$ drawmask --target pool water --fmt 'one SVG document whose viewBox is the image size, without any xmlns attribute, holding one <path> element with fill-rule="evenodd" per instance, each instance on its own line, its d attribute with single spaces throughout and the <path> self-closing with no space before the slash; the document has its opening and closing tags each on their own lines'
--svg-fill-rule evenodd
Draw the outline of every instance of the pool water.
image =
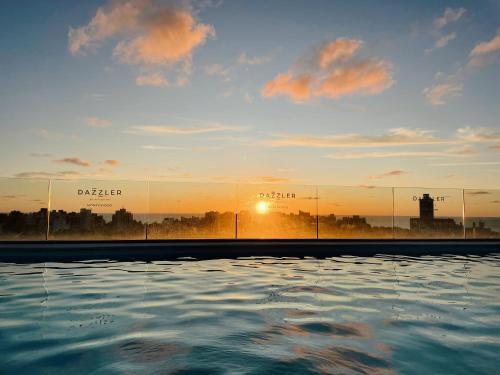
<svg viewBox="0 0 500 375">
<path fill-rule="evenodd" d="M 0 374 L 324 374 L 500 374 L 500 254 L 486 257 L 443 256 L 439 257 L 341 257 L 321 259 L 255 258 L 234 260 L 133 262 L 94 261 L 90 262 L 28 264 L 0 264 Z"/>
</svg>

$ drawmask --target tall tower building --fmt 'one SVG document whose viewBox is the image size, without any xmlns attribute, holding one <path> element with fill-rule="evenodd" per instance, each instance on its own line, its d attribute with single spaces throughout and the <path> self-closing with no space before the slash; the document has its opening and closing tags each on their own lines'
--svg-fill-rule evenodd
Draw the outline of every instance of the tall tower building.
<svg viewBox="0 0 500 375">
<path fill-rule="evenodd" d="M 420 221 L 420 226 L 428 228 L 432 228 L 434 223 L 434 199 L 429 196 L 429 194 L 423 194 L 423 198 L 419 198 Z"/>
</svg>

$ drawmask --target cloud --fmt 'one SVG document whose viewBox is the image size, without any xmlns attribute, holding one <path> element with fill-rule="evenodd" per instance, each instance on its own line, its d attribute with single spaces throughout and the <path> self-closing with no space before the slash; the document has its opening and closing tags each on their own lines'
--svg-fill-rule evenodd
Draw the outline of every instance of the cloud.
<svg viewBox="0 0 500 375">
<path fill-rule="evenodd" d="M 358 49 L 362 48 L 363 42 L 360 40 L 344 38 L 338 38 L 337 40 L 326 43 L 319 49 L 318 54 L 318 64 L 321 69 L 325 69 L 332 63 L 340 60 L 344 60 L 353 56 Z"/>
<path fill-rule="evenodd" d="M 386 173 L 381 174 L 379 175 L 369 176 L 370 179 L 380 179 L 390 177 L 395 177 L 404 175 L 410 173 L 402 170 L 393 170 Z"/>
<path fill-rule="evenodd" d="M 141 146 L 142 149 L 151 150 L 183 150 L 186 148 L 181 147 L 171 146 L 153 145 L 145 145 Z"/>
<path fill-rule="evenodd" d="M 500 142 L 500 130 L 496 129 L 482 127 L 474 128 L 467 126 L 468 127 L 458 128 L 456 134 L 457 138 L 469 142 Z"/>
<path fill-rule="evenodd" d="M 35 129 L 34 128 L 33 133 L 42 138 L 47 139 L 58 139 L 63 138 L 63 135 L 60 133 L 54 133 L 52 132 L 47 129 L 41 128 L 43 129 Z"/>
<path fill-rule="evenodd" d="M 463 17 L 466 11 L 466 8 L 446 8 L 442 16 L 435 18 L 433 22 L 433 27 L 431 30 L 432 35 L 436 38 L 435 42 L 432 48 L 425 49 L 425 53 L 429 53 L 436 49 L 444 48 L 450 41 L 454 40 L 457 36 L 456 32 L 451 32 L 443 35 L 443 28 L 452 23 L 456 22 Z"/>
<path fill-rule="evenodd" d="M 140 147 L 143 149 L 156 151 L 157 150 L 178 151 L 200 152 L 216 151 L 221 149 L 220 147 L 216 146 L 194 147 L 179 147 L 173 146 L 153 145 L 144 145 Z"/>
<path fill-rule="evenodd" d="M 211 180 L 227 182 L 244 183 L 258 184 L 259 183 L 289 183 L 294 180 L 285 177 L 269 176 L 249 176 L 245 177 L 239 176 L 216 176 L 211 178 L 213 179 Z"/>
<path fill-rule="evenodd" d="M 488 191 L 477 190 L 475 191 L 466 191 L 466 194 L 469 195 L 489 195 L 492 193 Z"/>
<path fill-rule="evenodd" d="M 221 6 L 224 2 L 224 0 L 199 0 L 197 3 L 199 9 L 213 8 L 217 8 Z"/>
<path fill-rule="evenodd" d="M 177 8 L 169 5 L 161 6 L 151 15 L 145 26 L 145 32 L 141 35 L 131 40 L 123 41 L 119 42 L 112 54 L 124 63 L 133 64 L 169 65 L 185 59 L 190 59 L 192 51 L 197 47 L 204 44 L 209 37 L 215 37 L 215 32 L 212 26 L 200 23 L 195 19 L 193 15 L 189 10 Z"/>
<path fill-rule="evenodd" d="M 491 40 L 479 43 L 472 49 L 469 56 L 470 58 L 468 66 L 477 66 L 484 65 L 492 61 L 500 50 L 500 28 L 499 28 L 496 35 Z"/>
<path fill-rule="evenodd" d="M 181 127 L 171 126 L 149 125 L 135 126 L 131 127 L 128 133 L 137 134 L 176 134 L 183 135 L 198 134 L 214 132 L 227 131 L 239 131 L 243 128 L 214 124 L 216 125 L 201 127 Z"/>
<path fill-rule="evenodd" d="M 86 120 L 87 125 L 88 125 L 92 127 L 107 127 L 112 126 L 112 122 L 108 120 L 95 117 L 87 117 Z"/>
<path fill-rule="evenodd" d="M 231 70 L 219 64 L 213 64 L 205 67 L 205 71 L 208 75 L 213 76 L 217 76 L 222 77 L 224 81 L 230 81 L 231 79 L 230 74 L 231 76 Z"/>
<path fill-rule="evenodd" d="M 455 8 L 457 9 L 450 8 L 446 8 L 442 16 L 435 18 L 433 24 L 434 28 L 439 30 L 443 28 L 449 24 L 457 21 L 465 14 L 466 10 L 467 9 L 460 7 L 462 8 Z"/>
<path fill-rule="evenodd" d="M 87 161 L 81 159 L 77 157 L 69 157 L 65 158 L 56 160 L 53 160 L 54 163 L 58 163 L 62 164 L 66 163 L 67 164 L 71 164 L 83 167 L 90 167 L 91 165 L 91 163 Z"/>
<path fill-rule="evenodd" d="M 393 84 L 391 64 L 381 59 L 375 58 L 367 58 L 357 59 L 355 55 L 362 46 L 363 42 L 355 39 L 339 38 L 334 41 L 328 42 L 319 47 L 310 55 L 304 55 L 301 60 L 310 62 L 304 72 L 295 72 L 291 70 L 285 73 L 278 74 L 275 78 L 267 82 L 261 90 L 261 94 L 265 97 L 286 96 L 296 103 L 306 102 L 313 97 L 325 97 L 331 99 L 338 99 L 344 96 L 357 94 L 368 95 L 378 94 L 386 90 Z"/>
<path fill-rule="evenodd" d="M 98 8 L 95 15 L 87 25 L 75 29 L 70 26 L 68 34 L 68 49 L 73 55 L 84 52 L 87 49 L 92 49 L 98 46 L 98 44 L 108 38 L 131 30 L 135 30 L 139 28 L 141 16 L 150 2 L 146 0 L 133 0 L 129 1 L 118 1 L 110 2 L 107 6 Z"/>
<path fill-rule="evenodd" d="M 137 77 L 135 81 L 137 86 L 146 86 L 161 87 L 165 87 L 169 85 L 168 81 L 163 74 L 159 73 L 150 73 L 152 74 L 141 75 Z"/>
<path fill-rule="evenodd" d="M 442 105 L 446 104 L 448 100 L 452 97 L 461 96 L 463 89 L 463 84 L 447 83 L 441 83 L 443 84 L 438 84 L 423 90 L 423 93 L 428 101 L 435 106 Z"/>
<path fill-rule="evenodd" d="M 382 60 L 369 59 L 352 65 L 338 68 L 328 73 L 319 84 L 319 86 L 314 95 L 320 95 L 334 99 L 337 99 L 343 96 L 355 94 L 363 94 L 367 95 L 378 94 L 384 91 L 393 84 L 390 65 L 386 62 Z"/>
<path fill-rule="evenodd" d="M 451 157 L 460 157 L 469 156 L 475 154 L 475 151 L 469 148 L 461 148 L 459 149 L 451 149 L 443 151 L 407 151 L 385 152 L 343 152 L 326 155 L 326 158 L 338 160 L 351 159 L 363 159 L 386 158 L 398 158 L 407 157 L 428 158 Z"/>
<path fill-rule="evenodd" d="M 350 133 L 330 135 L 290 134 L 277 134 L 272 138 L 258 142 L 269 147 L 301 147 L 324 148 L 350 148 L 393 147 L 417 145 L 455 145 L 454 147 L 437 151 L 391 151 L 357 152 L 334 153 L 325 157 L 335 159 L 358 159 L 368 157 L 378 158 L 393 157 L 419 157 L 470 156 L 478 153 L 469 144 L 477 143 L 500 142 L 500 131 L 493 128 L 475 127 L 468 126 L 456 129 L 455 133 L 448 137 L 437 137 L 432 130 L 404 128 L 393 128 L 380 135 L 364 135 L 357 133 Z"/>
<path fill-rule="evenodd" d="M 1 198 L 6 199 L 17 199 L 22 197 L 22 195 L 4 195 L 2 196 L 1 197 Z"/>
<path fill-rule="evenodd" d="M 242 52 L 238 58 L 238 63 L 241 65 L 251 65 L 249 66 L 257 65 L 261 65 L 269 62 L 273 59 L 271 56 L 264 56 L 258 57 L 260 56 L 249 57 L 247 56 L 246 52 Z"/>
<path fill-rule="evenodd" d="M 430 164 L 433 166 L 449 167 L 452 166 L 479 166 L 500 165 L 500 161 L 480 161 L 478 162 L 467 162 L 447 163 L 442 163 Z"/>
<path fill-rule="evenodd" d="M 434 47 L 437 48 L 442 48 L 446 46 L 450 41 L 455 39 L 456 38 L 456 34 L 457 33 L 453 32 L 439 38 L 436 42 Z"/>
<path fill-rule="evenodd" d="M 259 180 L 263 182 L 270 183 L 283 183 L 290 182 L 290 180 L 289 178 L 270 176 L 263 176 L 258 178 L 255 180 Z"/>
<path fill-rule="evenodd" d="M 33 172 L 23 172 L 15 174 L 14 177 L 23 178 L 43 178 L 64 177 L 68 177 L 68 178 L 81 176 L 82 174 L 80 172 L 74 171 L 69 171 L 51 172 L 35 171 Z"/>
<path fill-rule="evenodd" d="M 159 3 L 153 0 L 116 0 L 98 8 L 95 15 L 88 24 L 77 28 L 70 28 L 68 35 L 68 48 L 71 54 L 75 55 L 90 50 L 95 50 L 105 40 L 112 37 L 122 38 L 113 49 L 113 56 L 122 63 L 146 66 L 157 66 L 171 69 L 175 64 L 180 64 L 180 74 L 178 80 L 178 85 L 184 85 L 191 70 L 191 64 L 193 50 L 205 44 L 208 38 L 215 37 L 215 31 L 213 26 L 199 22 L 190 8 Z"/>
<path fill-rule="evenodd" d="M 280 74 L 270 81 L 267 82 L 261 91 L 261 94 L 265 97 L 270 97 L 282 95 L 290 97 L 293 101 L 298 103 L 307 101 L 311 96 L 312 90 L 311 86 L 313 83 L 313 77 L 309 74 L 304 74 L 296 76 L 289 72 Z"/>
<path fill-rule="evenodd" d="M 436 41 L 433 47 L 425 51 L 426 53 L 430 53 L 431 51 L 445 47 L 449 42 L 455 39 L 457 35 L 454 31 L 448 34 L 440 37 L 436 40 Z"/>
<path fill-rule="evenodd" d="M 325 135 L 321 136 L 305 135 L 280 135 L 275 139 L 264 141 L 265 145 L 277 147 L 295 146 L 306 147 L 332 148 L 347 147 L 364 147 L 418 145 L 427 144 L 427 145 L 440 144 L 455 143 L 455 140 L 440 139 L 433 136 L 431 131 L 422 129 L 392 128 L 385 134 L 377 136 L 368 136 L 355 133 L 349 134 L 342 134 L 330 136 Z"/>
<path fill-rule="evenodd" d="M 49 153 L 30 153 L 30 156 L 32 157 L 39 158 L 43 158 L 50 157 L 53 155 Z"/>
<path fill-rule="evenodd" d="M 110 166 L 114 167 L 119 165 L 119 161 L 118 160 L 110 159 L 109 160 L 105 160 L 103 163 L 109 166 Z"/>
</svg>

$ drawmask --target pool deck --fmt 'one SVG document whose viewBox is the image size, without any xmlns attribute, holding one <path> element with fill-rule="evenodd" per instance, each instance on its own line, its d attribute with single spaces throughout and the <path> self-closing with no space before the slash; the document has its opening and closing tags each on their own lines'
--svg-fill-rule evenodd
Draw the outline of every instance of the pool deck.
<svg viewBox="0 0 500 375">
<path fill-rule="evenodd" d="M 359 240 L 342 239 L 332 240 L 301 240 L 263 239 L 261 240 L 146 240 L 100 241 L 0 241 L 0 262 L 19 262 L 72 261 L 108 259 L 115 260 L 143 260 L 204 259 L 251 257 L 312 257 L 323 258 L 335 256 L 358 256 L 397 255 L 416 256 L 449 254 L 460 255 L 485 255 L 500 252 L 500 240 Z"/>
</svg>

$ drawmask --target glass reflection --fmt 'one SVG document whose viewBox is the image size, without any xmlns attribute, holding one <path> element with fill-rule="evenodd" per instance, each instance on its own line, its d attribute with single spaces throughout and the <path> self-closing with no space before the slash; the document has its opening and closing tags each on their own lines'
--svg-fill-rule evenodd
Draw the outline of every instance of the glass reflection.
<svg viewBox="0 0 500 375">
<path fill-rule="evenodd" d="M 392 188 L 358 187 L 342 187 L 318 186 L 319 238 L 392 238 L 393 234 L 392 207 Z"/>
<path fill-rule="evenodd" d="M 472 239 L 477 238 L 500 238 L 500 190 L 464 190 L 465 216 L 466 214 L 466 238 Z"/>
<path fill-rule="evenodd" d="M 45 240 L 47 235 L 47 219 L 48 211 L 47 207 L 49 180 L 14 179 L 0 178 L 0 240 Z"/>
<path fill-rule="evenodd" d="M 166 182 L 150 182 L 149 187 L 149 198 L 150 212 L 148 224 L 148 239 L 215 239 L 236 238 L 236 221 L 235 217 L 236 207 L 236 186 L 231 184 L 205 184 Z"/>
<path fill-rule="evenodd" d="M 147 199 L 147 182 L 125 181 L 54 180 L 51 185 L 51 207 L 49 219 L 49 239 L 63 240 L 120 239 L 145 239 L 145 221 L 148 212 Z"/>
<path fill-rule="evenodd" d="M 464 238 L 463 215 L 463 191 L 459 189 L 433 189 L 411 188 L 394 188 L 394 227 L 395 238 Z"/>
<path fill-rule="evenodd" d="M 317 196 L 316 187 L 299 185 L 277 185 L 265 184 L 245 185 L 238 185 L 237 238 L 317 238 Z"/>
</svg>

